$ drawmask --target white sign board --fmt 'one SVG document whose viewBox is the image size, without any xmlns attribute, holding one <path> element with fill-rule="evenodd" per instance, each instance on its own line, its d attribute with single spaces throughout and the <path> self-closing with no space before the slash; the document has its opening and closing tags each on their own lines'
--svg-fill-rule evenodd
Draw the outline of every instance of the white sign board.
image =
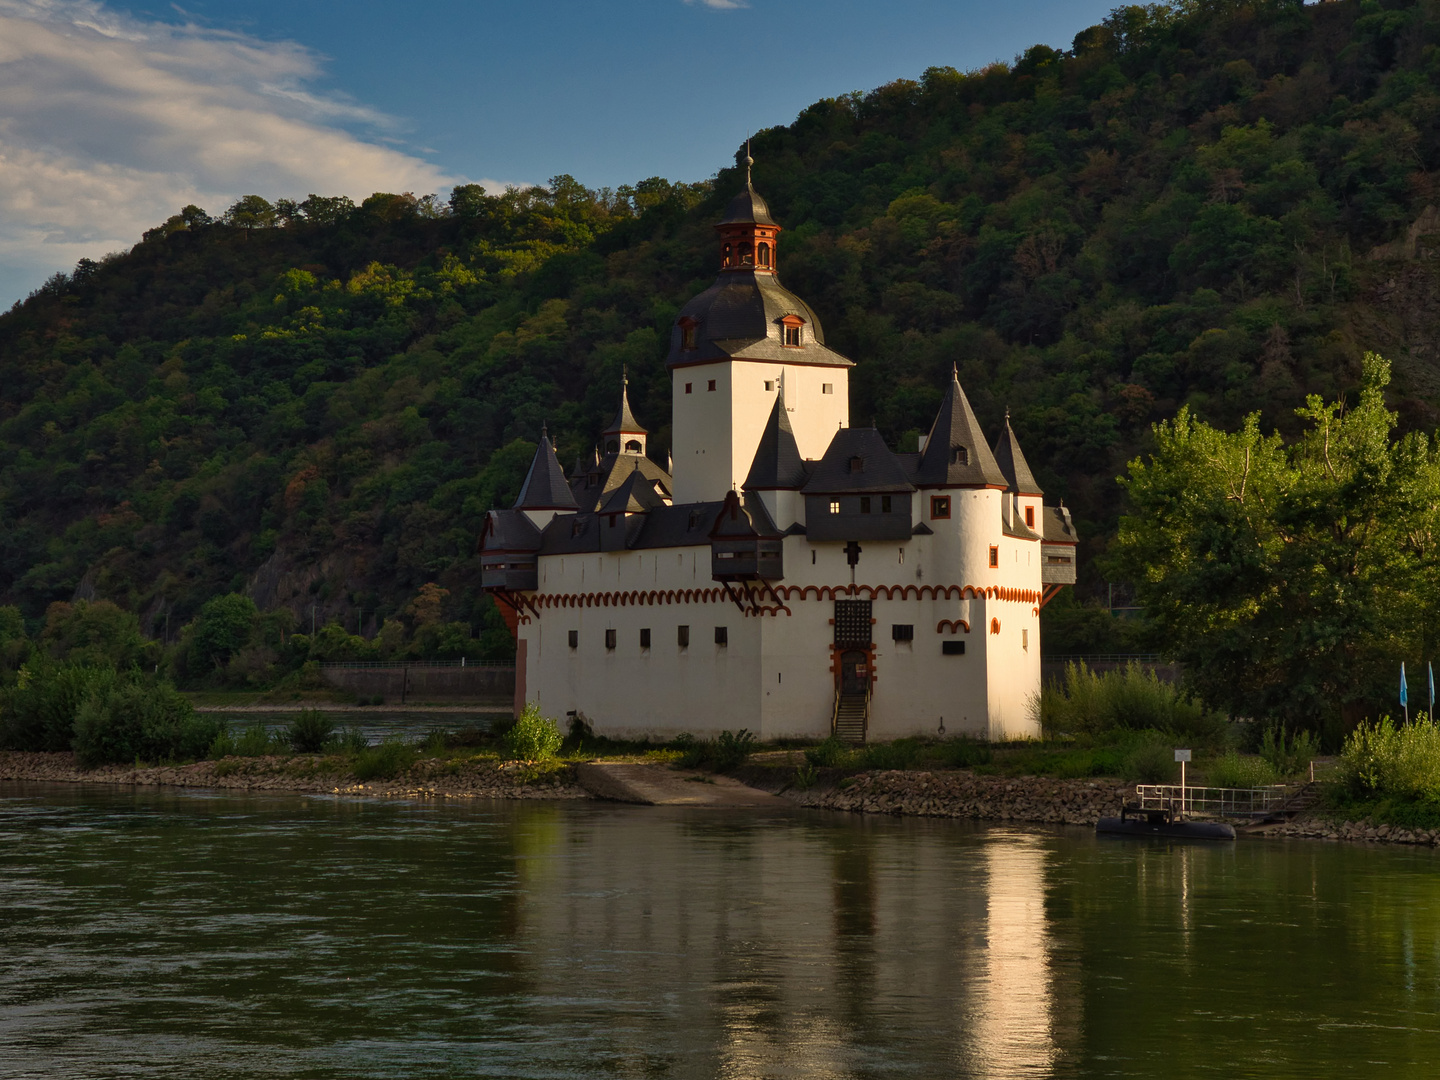
<svg viewBox="0 0 1440 1080">
<path fill-rule="evenodd" d="M 1178 763 L 1186 763 L 1192 761 L 1190 749 L 1176 749 L 1174 752 L 1174 760 Z"/>
</svg>

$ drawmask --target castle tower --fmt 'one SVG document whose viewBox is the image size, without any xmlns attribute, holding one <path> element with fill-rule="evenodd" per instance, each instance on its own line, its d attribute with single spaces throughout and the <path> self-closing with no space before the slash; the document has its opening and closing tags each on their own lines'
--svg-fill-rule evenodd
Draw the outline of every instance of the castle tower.
<svg viewBox="0 0 1440 1080">
<path fill-rule="evenodd" d="M 566 480 L 546 429 L 542 426 L 542 436 L 531 465 L 513 508 L 520 511 L 539 528 L 544 528 L 557 512 L 574 513 L 579 507 Z"/>
<path fill-rule="evenodd" d="M 751 181 L 749 155 L 736 159 L 746 170 L 746 187 L 732 199 L 717 226 L 719 272 L 715 284 L 685 305 L 674 325 L 667 366 L 672 376 L 674 493 L 676 503 L 719 500 L 745 481 L 783 382 L 789 423 L 801 458 L 820 459 L 837 429 L 848 426 L 848 372 L 853 362 L 825 346 L 823 329 L 811 307 L 780 284 L 776 271 L 776 245 L 781 229 Z"/>
</svg>

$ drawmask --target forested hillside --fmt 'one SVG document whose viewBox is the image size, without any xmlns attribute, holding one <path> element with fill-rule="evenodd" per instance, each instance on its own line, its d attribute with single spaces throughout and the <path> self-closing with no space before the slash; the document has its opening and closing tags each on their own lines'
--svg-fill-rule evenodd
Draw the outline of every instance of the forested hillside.
<svg viewBox="0 0 1440 1080">
<path fill-rule="evenodd" d="M 1394 360 L 1391 403 L 1408 426 L 1434 429 L 1440 407 L 1440 215 L 1440 12 L 1431 0 L 1342 0 L 1305 6 L 1295 0 L 1198 1 L 1120 9 L 1063 53 L 1042 46 L 976 73 L 945 69 L 814 104 L 790 124 L 755 136 L 755 181 L 782 225 L 781 277 L 820 313 L 831 345 L 855 359 L 851 415 L 905 448 L 930 424 L 952 361 L 989 431 L 1007 409 L 1045 491 L 1074 509 L 1085 539 L 1082 590 L 1103 587 L 1123 464 L 1181 404 L 1220 426 L 1259 408 L 1265 425 L 1291 431 L 1305 394 L 1339 395 L 1356 384 L 1367 347 Z M 147 636 L 173 638 L 212 596 L 248 591 L 262 610 L 288 609 L 301 630 L 333 620 L 373 636 L 389 617 L 395 635 L 451 621 L 494 630 L 473 552 L 483 511 L 513 498 L 544 421 L 567 464 L 586 451 L 615 406 L 622 364 L 657 461 L 669 447 L 669 390 L 662 360 L 677 307 L 714 277 L 711 221 L 742 180 L 732 167 L 703 185 L 652 179 L 617 191 L 592 191 L 566 176 L 541 189 L 492 194 L 462 186 L 447 202 L 404 195 L 273 203 L 251 196 L 214 219 L 192 206 L 149 233 L 133 250 L 55 278 L 0 321 L 0 603 L 17 604 L 34 626 L 52 602 L 102 598 L 136 613 Z M 504 652 L 503 633 L 488 637 L 488 655 Z"/>
</svg>

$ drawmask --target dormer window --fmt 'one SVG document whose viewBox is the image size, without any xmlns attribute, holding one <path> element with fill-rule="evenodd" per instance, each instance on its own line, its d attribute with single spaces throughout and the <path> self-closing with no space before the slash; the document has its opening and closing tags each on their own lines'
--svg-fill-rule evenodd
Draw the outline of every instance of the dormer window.
<svg viewBox="0 0 1440 1080">
<path fill-rule="evenodd" d="M 859 456 L 853 456 L 849 462 L 849 471 L 853 474 L 864 473 L 864 458 Z"/>
<path fill-rule="evenodd" d="M 788 315 L 781 320 L 783 325 L 782 336 L 783 344 L 787 347 L 800 347 L 802 343 L 802 332 L 803 320 L 796 315 Z"/>
<path fill-rule="evenodd" d="M 956 446 L 952 448 L 952 463 L 960 465 L 964 465 L 968 464 L 968 451 L 966 447 L 962 446 Z"/>
<path fill-rule="evenodd" d="M 689 512 L 688 523 L 688 529 L 693 530 L 699 526 L 702 516 L 700 511 L 693 510 Z"/>
<path fill-rule="evenodd" d="M 763 268 L 769 268 L 771 264 L 771 249 L 769 244 L 761 242 L 757 247 L 757 265 Z"/>
<path fill-rule="evenodd" d="M 681 349 L 689 351 L 697 348 L 697 335 L 698 323 L 694 320 L 687 317 L 679 321 L 681 337 Z"/>
</svg>

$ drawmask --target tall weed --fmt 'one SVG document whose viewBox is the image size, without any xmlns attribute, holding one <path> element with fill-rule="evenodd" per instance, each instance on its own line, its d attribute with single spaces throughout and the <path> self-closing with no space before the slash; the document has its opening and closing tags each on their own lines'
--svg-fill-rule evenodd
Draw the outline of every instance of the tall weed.
<svg viewBox="0 0 1440 1080">
<path fill-rule="evenodd" d="M 1361 723 L 1347 740 L 1341 754 L 1341 775 L 1352 793 L 1361 797 L 1388 796 L 1440 803 L 1440 725 L 1427 718 L 1397 728 L 1388 716 L 1375 723 Z"/>
<path fill-rule="evenodd" d="M 1125 669 L 1096 673 L 1083 664 L 1067 663 L 1063 679 L 1046 685 L 1037 699 L 1032 699 L 1031 708 L 1047 738 L 1103 739 L 1117 732 L 1155 729 L 1192 743 L 1211 746 L 1223 738 L 1224 718 L 1218 713 L 1207 710 L 1172 684 L 1162 681 L 1152 672 L 1130 663 Z"/>
<path fill-rule="evenodd" d="M 335 723 L 321 711 L 314 709 L 301 710 L 285 730 L 284 738 L 296 753 L 321 753 L 335 734 Z"/>
<path fill-rule="evenodd" d="M 1205 776 L 1209 786 L 1227 788 L 1253 788 L 1276 784 L 1280 778 L 1274 766 L 1264 758 L 1242 755 L 1232 750 L 1206 765 Z"/>
<path fill-rule="evenodd" d="M 1319 738 L 1307 731 L 1299 731 L 1289 737 L 1283 727 L 1272 725 L 1267 727 L 1262 737 L 1259 756 L 1280 776 L 1293 776 L 1305 771 L 1319 753 Z"/>
<path fill-rule="evenodd" d="M 364 781 L 376 779 L 393 779 L 412 768 L 419 756 L 415 748 L 401 739 L 391 738 L 373 747 L 368 747 L 358 753 L 352 770 L 357 779 Z"/>
</svg>

